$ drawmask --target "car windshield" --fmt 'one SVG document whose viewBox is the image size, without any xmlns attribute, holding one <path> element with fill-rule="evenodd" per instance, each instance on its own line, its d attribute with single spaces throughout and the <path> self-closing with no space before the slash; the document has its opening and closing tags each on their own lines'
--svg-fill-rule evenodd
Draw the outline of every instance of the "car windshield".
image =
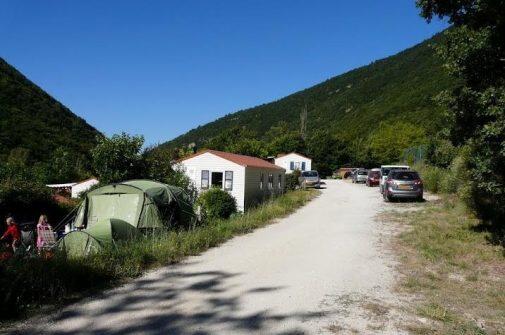
<svg viewBox="0 0 505 335">
<path fill-rule="evenodd" d="M 306 172 L 302 172 L 302 176 L 305 177 L 318 177 L 318 175 L 317 171 L 304 171 Z"/>
<path fill-rule="evenodd" d="M 370 173 L 369 171 L 369 176 L 372 177 L 379 177 L 380 175 L 381 174 L 377 171 L 371 171 Z"/>
<path fill-rule="evenodd" d="M 358 175 L 367 175 L 367 171 L 358 171 Z"/>
<path fill-rule="evenodd" d="M 417 172 L 409 171 L 393 171 L 391 174 L 391 178 L 397 180 L 406 180 L 408 181 L 415 180 L 419 179 L 419 176 Z"/>
<path fill-rule="evenodd" d="M 381 168 L 381 173 L 383 177 L 388 176 L 391 170 L 407 170 L 410 168 L 408 167 L 383 167 L 385 168 Z"/>
</svg>

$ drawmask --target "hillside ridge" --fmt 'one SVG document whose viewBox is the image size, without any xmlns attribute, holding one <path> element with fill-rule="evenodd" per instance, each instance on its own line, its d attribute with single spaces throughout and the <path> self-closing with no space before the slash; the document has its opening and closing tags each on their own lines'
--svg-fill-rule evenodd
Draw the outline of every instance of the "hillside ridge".
<svg viewBox="0 0 505 335">
<path fill-rule="evenodd" d="M 301 110 L 306 106 L 308 110 L 308 130 L 325 129 L 345 138 L 368 135 L 378 124 L 377 120 L 386 122 L 417 119 L 415 123 L 422 124 L 428 133 L 436 132 L 441 126 L 442 118 L 442 110 L 433 99 L 443 90 L 453 87 L 455 83 L 445 72 L 431 45 L 438 43 L 443 36 L 439 33 L 428 39 L 396 54 L 346 72 L 274 101 L 228 114 L 211 122 L 197 127 L 161 145 L 163 147 L 176 147 L 194 143 L 201 145 L 228 129 L 238 126 L 246 128 L 256 133 L 258 139 L 262 139 L 270 128 L 283 121 L 287 123 L 291 131 L 299 128 Z"/>
</svg>

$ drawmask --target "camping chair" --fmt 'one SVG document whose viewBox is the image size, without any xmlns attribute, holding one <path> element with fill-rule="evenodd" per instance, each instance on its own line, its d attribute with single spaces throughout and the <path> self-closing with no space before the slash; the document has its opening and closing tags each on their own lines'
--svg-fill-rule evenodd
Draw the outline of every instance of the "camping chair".
<svg viewBox="0 0 505 335">
<path fill-rule="evenodd" d="M 42 246 L 38 243 L 37 247 L 38 247 L 40 251 L 47 252 L 54 248 L 56 245 L 56 240 L 55 235 L 51 227 L 47 226 L 42 228 L 38 227 L 37 228 L 38 242 L 41 242 Z"/>
<path fill-rule="evenodd" d="M 35 242 L 36 238 L 35 233 L 35 223 L 33 222 L 27 222 L 19 224 L 19 227 L 21 235 L 21 242 L 19 248 L 18 246 L 18 250 L 22 250 L 24 254 L 25 253 L 28 254 L 34 252 L 35 248 Z"/>
</svg>

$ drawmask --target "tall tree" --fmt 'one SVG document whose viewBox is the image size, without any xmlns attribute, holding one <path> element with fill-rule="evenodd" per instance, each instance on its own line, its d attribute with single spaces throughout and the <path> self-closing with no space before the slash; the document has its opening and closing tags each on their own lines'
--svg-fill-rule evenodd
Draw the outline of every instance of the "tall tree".
<svg viewBox="0 0 505 335">
<path fill-rule="evenodd" d="M 142 148 L 144 141 L 143 136 L 132 136 L 125 133 L 113 135 L 111 138 L 99 137 L 97 146 L 91 151 L 93 159 L 93 166 L 101 183 L 106 184 L 136 178 L 138 177 L 143 166 Z"/>
<path fill-rule="evenodd" d="M 470 162 L 473 196 L 477 210 L 483 217 L 500 224 L 504 230 L 505 202 L 505 0 L 417 0 L 417 6 L 421 9 L 421 14 L 428 22 L 434 17 L 446 18 L 454 26 L 445 33 L 445 42 L 437 49 L 450 73 L 461 81 L 461 85 L 446 95 L 444 101 L 450 112 L 450 139 L 456 144 L 468 144 L 472 151 Z"/>
</svg>

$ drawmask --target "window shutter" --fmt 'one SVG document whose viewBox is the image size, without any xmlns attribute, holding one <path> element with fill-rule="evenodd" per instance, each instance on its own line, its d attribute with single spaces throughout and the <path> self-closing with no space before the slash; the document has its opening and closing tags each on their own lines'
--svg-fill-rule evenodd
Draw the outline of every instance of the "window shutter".
<svg viewBox="0 0 505 335">
<path fill-rule="evenodd" d="M 294 170 L 294 163 L 292 160 L 290 163 L 290 170 Z"/>
<path fill-rule="evenodd" d="M 306 162 L 302 162 L 301 165 L 301 170 L 304 171 L 305 171 L 306 166 Z"/>
</svg>

